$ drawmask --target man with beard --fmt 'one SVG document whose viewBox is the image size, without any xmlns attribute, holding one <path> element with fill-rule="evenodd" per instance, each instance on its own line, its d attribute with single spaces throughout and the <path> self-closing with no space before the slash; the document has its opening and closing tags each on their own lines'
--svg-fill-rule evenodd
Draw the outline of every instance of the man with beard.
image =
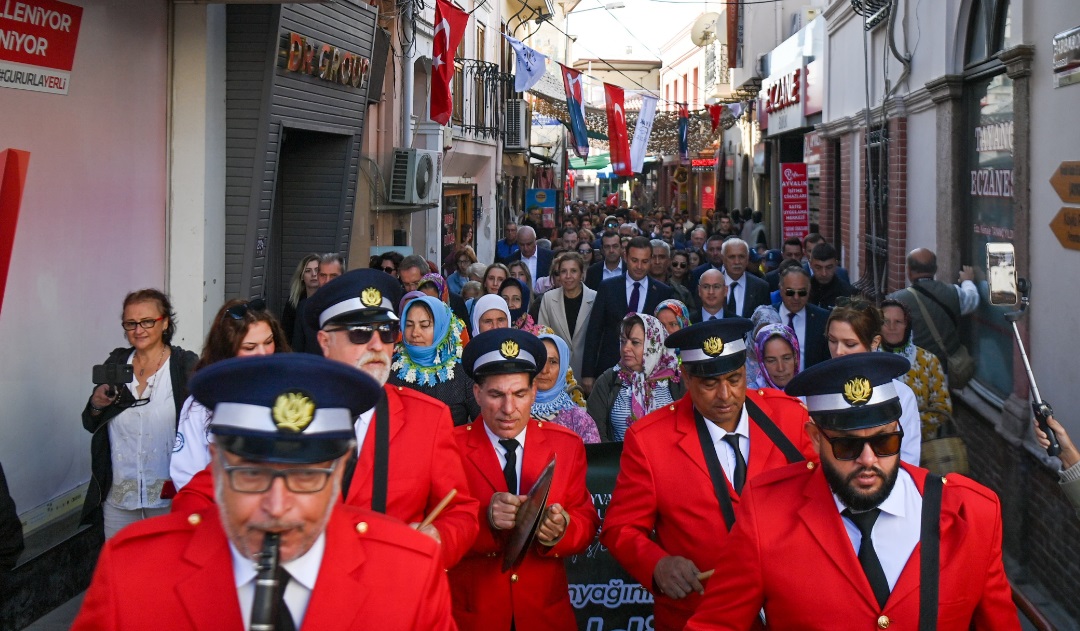
<svg viewBox="0 0 1080 631">
<path fill-rule="evenodd" d="M 450 595 L 437 544 L 400 523 L 367 510 L 341 505 L 337 497 L 354 439 L 352 418 L 371 408 L 383 394 L 377 383 L 362 372 L 306 354 L 280 354 L 260 357 L 227 359 L 200 370 L 189 382 L 194 398 L 213 411 L 210 429 L 216 440 L 209 446 L 218 507 L 198 513 L 176 513 L 135 523 L 105 544 L 74 630 L 231 629 L 308 629 L 451 630 Z M 262 558 L 267 537 L 279 539 L 273 561 Z M 272 602 L 270 610 L 255 604 Z"/>
<path fill-rule="evenodd" d="M 453 424 L 448 406 L 442 402 L 408 388 L 387 385 L 399 320 L 392 307 L 400 301 L 400 286 L 397 280 L 379 270 L 357 269 L 332 280 L 305 302 L 304 318 L 317 333 L 325 357 L 360 369 L 381 384 L 386 395 L 373 408 L 358 416 L 355 423 L 356 448 L 341 486 L 344 503 L 373 510 L 417 526 L 453 488 L 457 490 L 455 498 L 423 532 L 442 543 L 443 559 L 448 569 L 458 562 L 472 544 L 478 530 L 477 501 L 470 497 L 459 451 L 452 437 Z M 206 470 L 196 475 L 174 500 L 173 512 L 196 509 L 212 501 Z"/>
<path fill-rule="evenodd" d="M 1002 524 L 1000 503 L 994 492 L 956 473 L 941 479 L 899 460 L 903 431 L 899 423 L 901 408 L 892 380 L 910 369 L 906 358 L 886 353 L 863 353 L 834 358 L 811 367 L 794 377 L 785 390 L 793 396 L 805 396 L 811 419 L 805 426 L 822 465 L 791 465 L 753 479 L 743 495 L 721 561 L 687 630 L 748 629 L 763 611 L 770 629 L 919 629 L 921 621 L 935 621 L 940 631 L 1020 629 L 1002 562 Z"/>
</svg>

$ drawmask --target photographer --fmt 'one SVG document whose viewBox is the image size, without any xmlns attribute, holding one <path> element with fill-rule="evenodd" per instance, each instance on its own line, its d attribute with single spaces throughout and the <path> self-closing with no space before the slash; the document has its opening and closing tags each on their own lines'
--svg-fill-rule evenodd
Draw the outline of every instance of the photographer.
<svg viewBox="0 0 1080 631">
<path fill-rule="evenodd" d="M 103 520 L 107 540 L 128 524 L 150 516 L 167 514 L 170 501 L 161 497 L 164 485 L 169 481 L 170 457 L 175 448 L 177 419 L 182 405 L 187 396 L 187 379 L 199 357 L 193 353 L 169 344 L 176 330 L 175 315 L 167 295 L 156 289 L 145 289 L 127 294 L 123 303 L 122 325 L 130 347 L 112 350 L 105 365 L 131 365 L 130 377 L 118 380 L 130 383 L 106 383 L 96 386 L 82 414 L 83 427 L 93 434 L 91 445 L 92 476 L 82 513 L 82 522 L 90 524 Z"/>
</svg>

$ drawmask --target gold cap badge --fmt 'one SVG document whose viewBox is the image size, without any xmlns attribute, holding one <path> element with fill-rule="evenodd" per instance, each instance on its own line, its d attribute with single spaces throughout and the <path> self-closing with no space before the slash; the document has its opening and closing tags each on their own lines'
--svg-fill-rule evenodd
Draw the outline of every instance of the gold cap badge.
<svg viewBox="0 0 1080 631">
<path fill-rule="evenodd" d="M 363 290 L 361 294 L 361 303 L 368 307 L 374 307 L 381 306 L 382 302 L 382 297 L 381 292 L 376 288 L 370 287 Z"/>
<path fill-rule="evenodd" d="M 305 394 L 298 392 L 281 393 L 276 399 L 272 412 L 272 417 L 278 429 L 287 430 L 299 433 L 305 430 L 312 421 L 315 411 L 315 403 Z"/>
<path fill-rule="evenodd" d="M 520 349 L 518 344 L 512 340 L 505 340 L 500 347 L 500 351 L 503 356 L 508 359 L 515 359 L 518 357 Z"/>
<path fill-rule="evenodd" d="M 711 357 L 716 357 L 722 354 L 724 347 L 723 341 L 718 337 L 710 337 L 705 340 L 703 344 L 702 349 L 705 353 Z"/>
<path fill-rule="evenodd" d="M 857 406 L 866 404 L 872 396 L 873 388 L 866 377 L 856 376 L 845 383 L 843 395 L 844 400 L 853 406 Z"/>
</svg>

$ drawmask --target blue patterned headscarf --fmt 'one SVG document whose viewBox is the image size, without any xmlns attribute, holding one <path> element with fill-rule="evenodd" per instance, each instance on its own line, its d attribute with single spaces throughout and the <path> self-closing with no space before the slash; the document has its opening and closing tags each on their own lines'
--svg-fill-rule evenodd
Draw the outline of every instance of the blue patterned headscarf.
<svg viewBox="0 0 1080 631">
<path fill-rule="evenodd" d="M 453 379 L 455 366 L 459 363 L 462 350 L 461 335 L 463 324 L 453 316 L 450 307 L 437 298 L 425 295 L 411 300 L 405 304 L 402 315 L 405 320 L 410 309 L 421 302 L 431 313 L 434 321 L 433 332 L 433 344 L 429 346 L 415 346 L 403 340 L 399 343 L 391 368 L 404 382 L 425 385 L 432 385 Z"/>
<path fill-rule="evenodd" d="M 537 336 L 542 340 L 549 340 L 554 343 L 558 351 L 560 364 L 558 377 L 554 385 L 548 390 L 537 390 L 535 401 L 532 407 L 532 413 L 535 418 L 549 419 L 560 411 L 577 405 L 567 392 L 568 383 L 567 376 L 571 352 L 568 345 L 560 336 L 543 332 Z"/>
</svg>

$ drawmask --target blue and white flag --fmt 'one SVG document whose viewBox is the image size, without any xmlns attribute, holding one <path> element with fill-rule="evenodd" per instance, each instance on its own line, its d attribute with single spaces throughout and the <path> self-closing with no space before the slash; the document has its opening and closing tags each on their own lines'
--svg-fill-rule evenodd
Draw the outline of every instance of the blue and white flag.
<svg viewBox="0 0 1080 631">
<path fill-rule="evenodd" d="M 525 45 L 519 40 L 504 33 L 503 35 L 513 48 L 516 57 L 515 68 L 515 92 L 522 92 L 526 91 L 535 85 L 545 73 L 547 57 L 535 50 Z"/>
<path fill-rule="evenodd" d="M 635 173 L 641 173 L 646 155 L 648 142 L 652 129 L 658 97 L 648 94 L 643 94 L 641 107 L 637 119 L 632 143 L 630 149 L 630 156 L 632 168 Z"/>
</svg>

